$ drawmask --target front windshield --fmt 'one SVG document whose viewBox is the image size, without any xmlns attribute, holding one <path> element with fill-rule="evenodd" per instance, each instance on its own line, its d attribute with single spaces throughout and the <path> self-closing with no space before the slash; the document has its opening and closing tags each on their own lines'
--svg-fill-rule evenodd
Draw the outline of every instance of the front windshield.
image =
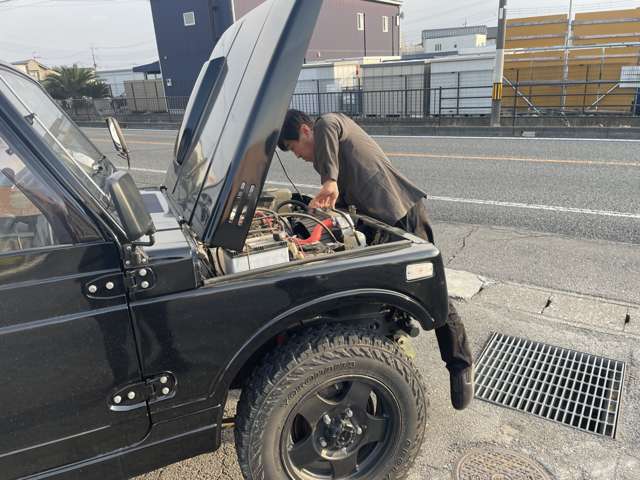
<svg viewBox="0 0 640 480">
<path fill-rule="evenodd" d="M 97 149 L 63 111 L 45 92 L 40 85 L 34 81 L 0 65 L 0 91 L 32 125 L 34 129 L 50 147 L 53 152 L 65 166 L 102 205 L 106 209 L 113 213 L 105 187 L 106 178 L 112 174 L 115 169 L 112 163 L 101 153 Z"/>
</svg>

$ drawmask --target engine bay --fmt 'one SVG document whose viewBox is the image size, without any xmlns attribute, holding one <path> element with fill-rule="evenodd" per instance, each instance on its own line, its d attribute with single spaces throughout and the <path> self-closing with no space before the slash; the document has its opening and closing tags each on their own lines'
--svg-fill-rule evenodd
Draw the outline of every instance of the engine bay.
<svg viewBox="0 0 640 480">
<path fill-rule="evenodd" d="M 336 209 L 309 209 L 307 205 L 310 198 L 286 189 L 265 189 L 261 194 L 244 247 L 240 252 L 218 247 L 208 250 L 215 276 L 239 273 L 260 268 L 278 265 L 297 260 L 303 260 L 350 250 L 362 249 L 372 244 L 385 243 L 388 239 L 384 239 L 370 227 L 359 221 L 357 214 Z"/>
</svg>

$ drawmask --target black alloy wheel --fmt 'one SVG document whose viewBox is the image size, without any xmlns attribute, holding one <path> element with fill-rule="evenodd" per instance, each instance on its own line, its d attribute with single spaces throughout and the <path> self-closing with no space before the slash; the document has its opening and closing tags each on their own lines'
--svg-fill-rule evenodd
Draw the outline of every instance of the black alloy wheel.
<svg viewBox="0 0 640 480">
<path fill-rule="evenodd" d="M 254 371 L 243 389 L 237 409 L 235 436 L 238 459 L 244 477 L 248 480 L 387 480 L 404 478 L 420 449 L 426 428 L 427 402 L 421 376 L 413 364 L 395 342 L 375 332 L 353 327 L 336 325 L 310 329 L 296 334 L 266 357 L 261 366 Z"/>
<path fill-rule="evenodd" d="M 397 400 L 387 387 L 375 379 L 364 377 L 347 377 L 322 386 L 302 400 L 290 414 L 281 438 L 281 450 L 287 473 L 296 480 L 337 479 L 365 479 L 381 465 L 392 461 L 389 454 L 399 432 L 400 412 Z"/>
</svg>

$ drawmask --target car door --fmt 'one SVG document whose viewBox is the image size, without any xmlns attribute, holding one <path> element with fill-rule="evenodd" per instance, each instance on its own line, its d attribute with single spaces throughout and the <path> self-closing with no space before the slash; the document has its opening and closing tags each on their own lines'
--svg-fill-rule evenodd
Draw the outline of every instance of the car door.
<svg viewBox="0 0 640 480">
<path fill-rule="evenodd" d="M 0 478 L 16 478 L 70 464 L 134 444 L 144 438 L 150 426 L 146 405 L 143 400 L 141 408 L 118 408 L 113 402 L 114 394 L 141 380 L 141 376 L 117 246 L 102 235 L 83 211 L 31 154 L 0 118 L 0 364 L 3 369 L 0 412 Z"/>
</svg>

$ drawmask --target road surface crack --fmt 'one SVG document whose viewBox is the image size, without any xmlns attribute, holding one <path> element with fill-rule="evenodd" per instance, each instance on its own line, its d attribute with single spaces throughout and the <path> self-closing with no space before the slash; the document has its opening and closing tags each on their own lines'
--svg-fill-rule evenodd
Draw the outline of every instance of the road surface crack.
<svg viewBox="0 0 640 480">
<path fill-rule="evenodd" d="M 543 315 L 546 309 L 550 307 L 552 303 L 552 294 L 547 300 L 545 305 L 542 309 L 540 313 L 540 315 Z"/>
<path fill-rule="evenodd" d="M 446 265 L 449 266 L 455 259 L 466 247 L 466 243 L 472 234 L 476 233 L 479 229 L 479 227 L 474 227 L 462 238 L 461 245 L 455 253 L 447 260 Z"/>
</svg>

